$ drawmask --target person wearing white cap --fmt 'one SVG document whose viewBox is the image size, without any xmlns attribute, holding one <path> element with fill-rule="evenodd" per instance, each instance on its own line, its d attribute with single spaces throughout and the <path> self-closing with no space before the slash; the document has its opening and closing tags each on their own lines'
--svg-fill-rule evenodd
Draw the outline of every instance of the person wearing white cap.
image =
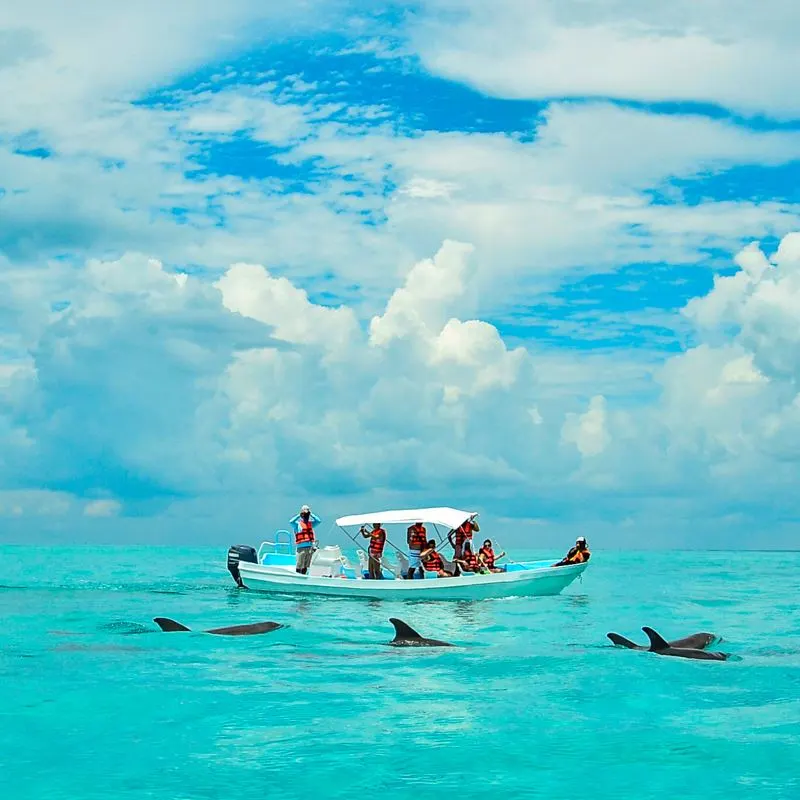
<svg viewBox="0 0 800 800">
<path fill-rule="evenodd" d="M 569 551 L 566 557 L 552 566 L 560 566 L 576 564 L 588 562 L 591 556 L 585 537 L 579 536 L 576 540 L 576 544 Z"/>
<path fill-rule="evenodd" d="M 307 574 L 316 543 L 314 526 L 322 521 L 312 513 L 309 505 L 303 505 L 299 513 L 289 521 L 293 528 L 295 536 L 296 560 L 296 573 Z"/>
</svg>

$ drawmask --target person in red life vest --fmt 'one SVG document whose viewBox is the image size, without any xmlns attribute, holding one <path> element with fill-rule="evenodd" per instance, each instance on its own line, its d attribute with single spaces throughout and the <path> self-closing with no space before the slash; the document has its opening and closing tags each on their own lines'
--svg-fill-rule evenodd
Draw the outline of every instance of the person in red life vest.
<svg viewBox="0 0 800 800">
<path fill-rule="evenodd" d="M 381 564 L 382 557 L 386 539 L 386 533 L 379 523 L 373 523 L 373 527 L 372 531 L 368 531 L 363 525 L 360 531 L 362 536 L 370 540 L 368 547 L 369 561 L 368 560 L 369 577 L 372 579 L 383 579 Z"/>
<path fill-rule="evenodd" d="M 585 537 L 581 536 L 577 538 L 575 546 L 571 548 L 565 558 L 552 566 L 559 566 L 578 564 L 588 562 L 591 556 Z"/>
<path fill-rule="evenodd" d="M 314 526 L 322 521 L 312 513 L 308 505 L 302 505 L 300 513 L 289 521 L 294 530 L 295 536 L 296 560 L 296 572 L 307 575 L 315 547 L 315 533 Z"/>
<path fill-rule="evenodd" d="M 454 549 L 454 560 L 459 560 L 462 554 L 464 543 L 468 541 L 471 543 L 473 532 L 481 530 L 475 518 L 474 514 L 460 526 L 449 532 L 448 537 L 449 542 Z"/>
<path fill-rule="evenodd" d="M 422 566 L 420 560 L 420 553 L 427 547 L 427 533 L 426 529 L 421 521 L 417 521 L 407 529 L 407 539 L 409 567 L 406 576 L 407 579 L 412 579 L 418 570 L 420 578 L 424 577 Z"/>
<path fill-rule="evenodd" d="M 477 557 L 472 548 L 471 542 L 468 539 L 463 542 L 463 550 L 460 557 L 454 559 L 464 572 L 472 572 L 477 573 L 481 572 L 481 565 Z"/>
<path fill-rule="evenodd" d="M 494 573 L 502 572 L 504 570 L 495 566 L 495 562 L 506 555 L 505 552 L 495 556 L 492 546 L 491 540 L 486 539 L 479 551 L 478 555 L 478 559 L 485 568 Z"/>
<path fill-rule="evenodd" d="M 444 562 L 441 556 L 436 550 L 436 543 L 434 539 L 427 541 L 427 547 L 421 552 L 419 557 L 424 567 L 425 571 L 436 573 L 438 577 L 453 577 L 453 573 L 444 569 Z"/>
</svg>

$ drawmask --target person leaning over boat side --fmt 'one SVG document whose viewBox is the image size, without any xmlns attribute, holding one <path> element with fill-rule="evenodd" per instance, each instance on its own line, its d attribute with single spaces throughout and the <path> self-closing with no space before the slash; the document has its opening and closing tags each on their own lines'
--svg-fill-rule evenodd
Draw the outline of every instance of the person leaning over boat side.
<svg viewBox="0 0 800 800">
<path fill-rule="evenodd" d="M 315 545 L 315 536 L 314 525 L 319 524 L 321 520 L 316 515 L 312 514 L 309 505 L 302 505 L 300 513 L 289 521 L 294 530 L 295 536 L 296 558 L 296 572 L 307 575 Z"/>
<path fill-rule="evenodd" d="M 441 556 L 436 550 L 436 541 L 432 539 L 427 542 L 427 547 L 421 552 L 419 557 L 426 571 L 436 572 L 438 577 L 453 577 L 453 573 L 444 569 L 444 562 Z"/>
<path fill-rule="evenodd" d="M 496 573 L 503 572 L 504 570 L 495 566 L 495 562 L 506 555 L 505 552 L 495 556 L 490 539 L 486 539 L 479 551 L 478 556 L 479 561 L 492 573 Z"/>
<path fill-rule="evenodd" d="M 368 552 L 369 558 L 368 563 L 369 575 L 370 579 L 383 579 L 381 564 L 386 538 L 386 532 L 377 521 L 373 526 L 372 531 L 368 531 L 364 525 L 360 530 L 362 537 L 371 539 L 368 546 Z"/>
<path fill-rule="evenodd" d="M 474 530 L 480 532 L 480 528 L 475 518 L 474 514 L 460 526 L 452 530 L 448 534 L 448 539 L 451 545 L 454 549 L 454 560 L 460 560 L 465 542 L 471 542 Z"/>
<path fill-rule="evenodd" d="M 576 544 L 568 552 L 565 558 L 552 566 L 560 566 L 576 564 L 588 562 L 591 556 L 585 537 L 581 536 L 576 539 Z"/>
<path fill-rule="evenodd" d="M 406 578 L 410 579 L 414 578 L 414 572 L 419 571 L 420 578 L 424 577 L 423 569 L 420 560 L 420 553 L 427 547 L 427 533 L 426 529 L 421 521 L 417 521 L 407 529 L 407 538 L 409 566 Z"/>
</svg>

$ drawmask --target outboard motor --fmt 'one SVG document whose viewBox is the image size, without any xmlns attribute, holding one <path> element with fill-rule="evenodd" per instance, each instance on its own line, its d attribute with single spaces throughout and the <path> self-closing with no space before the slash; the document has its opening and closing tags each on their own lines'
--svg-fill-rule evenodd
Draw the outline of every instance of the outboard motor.
<svg viewBox="0 0 800 800">
<path fill-rule="evenodd" d="M 240 588 L 244 587 L 240 574 L 239 565 L 240 561 L 258 564 L 257 552 L 254 548 L 248 545 L 234 545 L 229 548 L 227 559 L 227 567 L 236 583 Z"/>
</svg>

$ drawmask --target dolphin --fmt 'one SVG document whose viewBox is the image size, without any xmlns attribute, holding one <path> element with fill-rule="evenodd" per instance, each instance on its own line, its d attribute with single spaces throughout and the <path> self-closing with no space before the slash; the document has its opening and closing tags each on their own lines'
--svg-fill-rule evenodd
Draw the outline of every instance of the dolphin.
<svg viewBox="0 0 800 800">
<path fill-rule="evenodd" d="M 719 638 L 715 635 L 710 633 L 700 632 L 691 635 L 681 639 L 674 640 L 669 642 L 669 647 L 677 648 L 704 649 Z M 638 645 L 626 638 L 618 634 L 613 633 L 607 633 L 607 637 L 616 645 L 635 650 L 644 651 L 652 650 L 652 645 L 648 646 Z"/>
<path fill-rule="evenodd" d="M 394 626 L 396 637 L 388 644 L 398 647 L 450 647 L 454 645 L 438 640 L 425 638 L 407 624 L 401 620 L 396 618 L 390 618 L 389 621 Z"/>
<path fill-rule="evenodd" d="M 283 627 L 283 625 L 278 623 L 268 621 L 266 622 L 238 625 L 206 630 L 205 633 L 220 635 L 237 636 L 254 635 L 268 633 Z M 169 632 L 184 631 L 189 632 L 191 629 L 174 620 L 167 618 L 158 617 L 153 620 L 163 631 Z"/>
<path fill-rule="evenodd" d="M 650 651 L 660 655 L 679 657 L 690 659 L 723 661 L 728 660 L 729 655 L 721 652 L 713 652 L 695 648 L 681 647 L 675 647 L 666 641 L 655 631 L 651 628 L 645 626 L 642 629 L 650 641 Z"/>
</svg>

